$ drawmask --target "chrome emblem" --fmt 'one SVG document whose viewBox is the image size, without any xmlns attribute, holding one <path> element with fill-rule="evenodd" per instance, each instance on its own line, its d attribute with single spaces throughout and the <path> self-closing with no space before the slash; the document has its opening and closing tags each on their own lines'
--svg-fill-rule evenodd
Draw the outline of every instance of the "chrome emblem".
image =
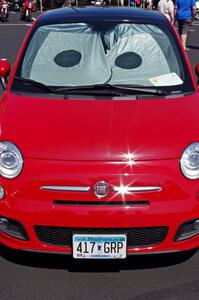
<svg viewBox="0 0 199 300">
<path fill-rule="evenodd" d="M 94 186 L 94 193 L 98 198 L 102 198 L 107 196 L 109 192 L 109 184 L 103 181 L 99 181 L 101 182 L 97 182 Z"/>
</svg>

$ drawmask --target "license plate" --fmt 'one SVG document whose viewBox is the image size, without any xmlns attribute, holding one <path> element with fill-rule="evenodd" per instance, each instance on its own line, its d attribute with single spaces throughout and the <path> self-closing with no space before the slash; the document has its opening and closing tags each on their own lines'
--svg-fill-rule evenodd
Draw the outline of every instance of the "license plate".
<svg viewBox="0 0 199 300">
<path fill-rule="evenodd" d="M 126 258 L 126 246 L 127 244 L 126 239 L 126 235 L 94 235 L 76 234 L 74 235 L 73 236 L 73 257 L 79 259 L 122 259 Z"/>
</svg>

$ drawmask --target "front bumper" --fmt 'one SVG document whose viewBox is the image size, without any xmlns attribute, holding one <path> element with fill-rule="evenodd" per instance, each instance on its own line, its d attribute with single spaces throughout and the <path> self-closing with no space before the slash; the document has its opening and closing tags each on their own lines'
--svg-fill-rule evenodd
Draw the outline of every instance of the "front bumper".
<svg viewBox="0 0 199 300">
<path fill-rule="evenodd" d="M 149 253 L 161 253 L 194 249 L 199 246 L 199 235 L 178 242 L 174 241 L 176 234 L 182 223 L 199 217 L 199 180 L 192 181 L 187 179 L 181 174 L 178 160 L 145 161 L 132 164 L 109 162 L 71 162 L 25 159 L 23 172 L 15 179 L 11 180 L 1 178 L 0 183 L 5 190 L 5 196 L 0 202 L 0 215 L 17 221 L 24 226 L 29 240 L 20 240 L 0 231 L 0 242 L 11 248 L 42 252 L 65 253 L 71 254 L 71 246 L 41 242 L 35 230 L 35 226 L 51 227 L 72 228 L 77 232 L 83 229 L 91 229 L 95 232 L 100 229 L 107 230 L 113 229 L 117 230 L 155 228 L 164 227 L 168 228 L 167 234 L 161 242 L 144 245 L 128 246 L 128 254 Z M 148 191 L 128 194 L 114 193 L 112 187 L 121 186 L 160 186 L 162 191 Z M 99 204 L 99 199 L 93 194 L 93 185 L 99 181 L 106 181 L 110 186 L 110 192 L 103 200 L 107 204 Z M 41 186 L 89 186 L 90 190 L 86 192 L 74 192 L 42 190 Z"/>
</svg>

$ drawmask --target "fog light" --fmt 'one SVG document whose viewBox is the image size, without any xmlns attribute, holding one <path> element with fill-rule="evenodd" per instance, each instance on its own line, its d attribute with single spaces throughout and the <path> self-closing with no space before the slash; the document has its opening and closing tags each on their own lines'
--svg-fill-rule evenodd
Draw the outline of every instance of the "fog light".
<svg viewBox="0 0 199 300">
<path fill-rule="evenodd" d="M 0 200 L 2 200 L 4 196 L 5 193 L 3 188 L 4 187 L 0 186 Z"/>
<path fill-rule="evenodd" d="M 28 240 L 28 238 L 27 234 L 23 225 L 17 221 L 3 216 L 0 216 L 0 232 L 4 232 L 3 233 L 13 237 L 17 239 L 24 240 Z"/>
<path fill-rule="evenodd" d="M 195 230 L 199 230 L 199 219 L 196 219 L 193 224 L 193 226 Z"/>
<path fill-rule="evenodd" d="M 181 225 L 177 231 L 174 241 L 182 241 L 188 239 L 197 235 L 199 235 L 199 219 L 195 219 L 186 222 Z"/>
<path fill-rule="evenodd" d="M 0 229 L 3 229 L 1 230 L 8 228 L 9 224 L 9 223 L 8 219 L 4 218 L 5 217 L 0 217 Z"/>
</svg>

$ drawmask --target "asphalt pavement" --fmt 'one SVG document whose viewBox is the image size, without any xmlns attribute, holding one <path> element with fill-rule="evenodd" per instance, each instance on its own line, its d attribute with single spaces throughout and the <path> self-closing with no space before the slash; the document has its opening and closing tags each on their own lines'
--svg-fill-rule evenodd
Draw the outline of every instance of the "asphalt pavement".
<svg viewBox="0 0 199 300">
<path fill-rule="evenodd" d="M 0 246 L 0 300 L 58 300 L 83 300 L 85 299 L 94 300 L 186 300 L 199 299 L 199 251 L 186 254 L 136 256 L 130 257 L 126 260 L 122 261 L 77 261 L 65 255 L 49 255 L 33 254 L 24 252 L 7 250 L 9 249 Z M 22 42 L 31 25 L 31 24 L 20 21 L 20 14 L 11 14 L 8 22 L 4 24 L 0 24 L 0 56 L 8 59 L 12 66 Z M 188 46 L 191 50 L 188 54 L 193 70 L 199 61 L 199 23 L 195 22 L 188 40 Z"/>
</svg>

